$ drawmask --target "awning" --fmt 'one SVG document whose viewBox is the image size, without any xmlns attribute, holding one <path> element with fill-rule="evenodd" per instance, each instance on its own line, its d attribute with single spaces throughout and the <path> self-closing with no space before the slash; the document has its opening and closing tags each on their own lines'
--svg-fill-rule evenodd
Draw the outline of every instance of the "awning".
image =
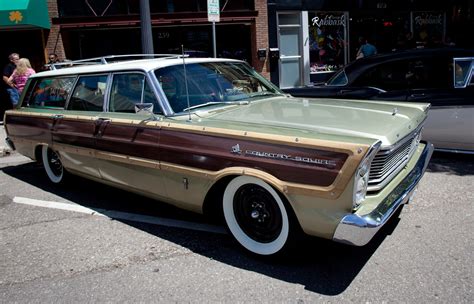
<svg viewBox="0 0 474 304">
<path fill-rule="evenodd" d="M 8 29 L 31 28 L 43 28 L 50 29 L 50 23 L 46 1 L 48 0 L 0 0 L 0 29 L 3 30 Z"/>
</svg>

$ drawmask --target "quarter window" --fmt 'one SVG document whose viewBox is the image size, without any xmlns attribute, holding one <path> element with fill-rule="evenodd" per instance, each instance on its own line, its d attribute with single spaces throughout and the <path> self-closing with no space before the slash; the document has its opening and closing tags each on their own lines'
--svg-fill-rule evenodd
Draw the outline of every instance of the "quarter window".
<svg viewBox="0 0 474 304">
<path fill-rule="evenodd" d="M 32 90 L 25 95 L 30 97 L 26 100 L 28 107 L 38 108 L 42 108 L 46 107 L 51 108 L 64 108 L 65 104 L 72 89 L 76 77 L 65 77 L 61 78 L 45 78 L 37 80 Z"/>
<path fill-rule="evenodd" d="M 75 88 L 68 105 L 68 110 L 85 111 L 103 111 L 104 98 L 107 80 L 107 75 L 95 75 L 93 76 L 86 76 L 80 77 Z"/>
</svg>

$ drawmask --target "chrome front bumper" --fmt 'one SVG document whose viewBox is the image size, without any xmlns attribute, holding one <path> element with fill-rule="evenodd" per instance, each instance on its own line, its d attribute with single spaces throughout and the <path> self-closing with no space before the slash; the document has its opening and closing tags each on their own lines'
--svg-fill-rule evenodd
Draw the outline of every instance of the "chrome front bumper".
<svg viewBox="0 0 474 304">
<path fill-rule="evenodd" d="M 362 216 L 355 214 L 349 214 L 342 218 L 336 229 L 333 240 L 339 242 L 357 246 L 364 246 L 370 241 L 377 232 L 390 218 L 400 206 L 408 202 L 410 198 L 416 189 L 418 183 L 422 177 L 425 171 L 433 152 L 433 145 L 429 143 L 425 143 L 426 145 L 418 161 L 413 169 L 387 197 L 370 213 Z"/>
</svg>

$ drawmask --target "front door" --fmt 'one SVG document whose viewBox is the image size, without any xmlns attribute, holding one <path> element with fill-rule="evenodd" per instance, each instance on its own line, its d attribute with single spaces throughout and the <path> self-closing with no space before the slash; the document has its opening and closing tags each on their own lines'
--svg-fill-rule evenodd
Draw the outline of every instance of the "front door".
<svg viewBox="0 0 474 304">
<path fill-rule="evenodd" d="M 304 85 L 303 71 L 302 34 L 301 12 L 293 12 L 289 13 L 281 12 L 278 15 L 278 41 L 280 56 L 279 62 L 280 88 L 290 88 Z"/>
</svg>

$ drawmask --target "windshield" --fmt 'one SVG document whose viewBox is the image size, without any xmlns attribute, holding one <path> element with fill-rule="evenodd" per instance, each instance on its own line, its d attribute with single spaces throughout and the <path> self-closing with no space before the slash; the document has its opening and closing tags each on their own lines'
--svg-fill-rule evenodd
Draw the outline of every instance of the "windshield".
<svg viewBox="0 0 474 304">
<path fill-rule="evenodd" d="M 248 65 L 241 62 L 209 62 L 207 63 L 200 63 L 186 64 L 186 68 L 189 102 L 188 106 L 184 73 L 184 67 L 180 65 L 167 67 L 156 70 L 155 74 L 174 112 L 179 113 L 188 108 L 193 109 L 201 108 L 207 106 L 213 106 L 233 104 L 246 104 L 239 101 L 250 101 L 267 96 L 284 94 L 279 89 L 261 76 Z"/>
</svg>

